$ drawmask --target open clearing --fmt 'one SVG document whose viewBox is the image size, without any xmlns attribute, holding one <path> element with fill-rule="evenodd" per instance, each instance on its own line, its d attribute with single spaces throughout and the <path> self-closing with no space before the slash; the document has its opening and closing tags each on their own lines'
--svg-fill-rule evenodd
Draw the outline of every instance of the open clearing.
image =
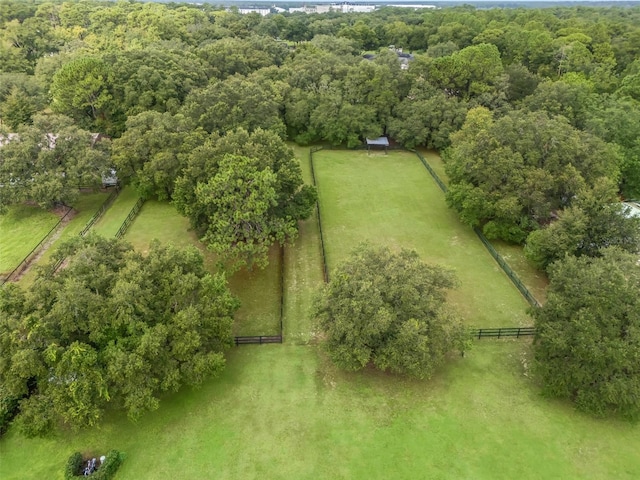
<svg viewBox="0 0 640 480">
<path fill-rule="evenodd" d="M 12 271 L 55 225 L 59 221 L 59 217 L 53 213 L 43 210 L 37 206 L 21 205 L 7 207 L 6 212 L 0 216 L 0 274 L 6 274 Z"/>
<path fill-rule="evenodd" d="M 133 424 L 121 415 L 109 416 L 102 427 L 78 432 L 60 432 L 48 439 L 25 439 L 11 429 L 0 442 L 0 476 L 3 480 L 61 478 L 66 458 L 76 450 L 100 454 L 113 447 L 126 453 L 117 479 L 383 479 L 559 479 L 628 480 L 640 478 L 640 425 L 614 420 L 599 420 L 577 413 L 568 404 L 544 399 L 529 376 L 530 348 L 525 340 L 479 340 L 464 358 L 457 356 L 430 381 L 417 381 L 376 372 L 345 373 L 333 368 L 316 345 L 295 345 L 313 339 L 308 311 L 314 289 L 323 282 L 317 225 L 314 218 L 302 223 L 300 237 L 294 246 L 285 248 L 285 344 L 237 347 L 229 350 L 227 368 L 219 378 L 208 380 L 200 389 L 185 389 L 162 400 L 160 408 Z M 444 198 L 417 159 L 405 153 L 369 158 L 359 152 L 319 151 L 316 166 L 320 187 L 325 234 L 329 237 L 330 263 L 346 257 L 350 249 L 363 238 L 417 249 L 424 258 L 453 266 L 462 280 L 457 300 L 474 302 L 464 315 L 470 325 L 485 325 L 493 302 L 505 302 L 497 324 L 514 325 L 514 317 L 524 319 L 526 304 L 473 235 L 444 204 Z M 181 245 L 200 245 L 185 219 L 167 203 L 147 202 L 125 237 L 142 251 L 154 237 Z M 251 308 L 271 310 L 276 302 L 268 275 L 260 278 L 260 290 L 273 292 Z M 305 176 L 309 180 L 307 149 L 297 148 Z M 215 258 L 205 251 L 207 265 L 215 267 Z M 456 249 L 447 242 L 457 235 Z M 348 230 L 343 222 L 354 222 Z M 477 284 L 478 293 L 468 286 Z"/>
<path fill-rule="evenodd" d="M 413 381 L 373 372 L 346 374 L 327 364 L 314 346 L 275 345 L 235 348 L 228 354 L 228 367 L 221 378 L 209 381 L 199 390 L 185 390 L 164 400 L 159 410 L 147 415 L 134 425 L 121 417 L 106 422 L 102 428 L 46 439 L 27 440 L 11 432 L 0 443 L 1 479 L 60 478 L 65 460 L 73 451 L 90 447 L 96 454 L 116 447 L 128 455 L 116 478 L 171 479 L 211 478 L 222 479 L 527 479 L 636 479 L 640 474 L 638 428 L 628 424 L 595 420 L 576 413 L 569 407 L 541 398 L 533 384 L 523 373 L 521 341 L 489 341 L 480 343 L 465 359 L 458 358 L 430 382 Z"/>
<path fill-rule="evenodd" d="M 461 283 L 460 287 L 451 294 L 451 298 L 468 325 L 478 327 L 525 326 L 533 323 L 526 314 L 527 304 L 470 228 L 461 224 L 455 212 L 447 208 L 443 194 L 414 153 L 391 151 L 388 156 L 379 153 L 368 155 L 366 151 L 345 151 L 323 150 L 314 154 L 314 163 L 319 195 L 327 261 L 330 270 L 346 257 L 362 241 L 398 248 L 404 247 L 415 249 L 425 261 L 440 264 L 454 269 Z"/>
</svg>

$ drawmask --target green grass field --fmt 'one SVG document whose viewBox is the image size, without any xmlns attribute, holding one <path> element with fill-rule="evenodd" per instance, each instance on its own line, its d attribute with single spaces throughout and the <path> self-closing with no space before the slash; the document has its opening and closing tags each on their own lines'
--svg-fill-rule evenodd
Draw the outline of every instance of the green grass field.
<svg viewBox="0 0 640 480">
<path fill-rule="evenodd" d="M 118 195 L 113 203 L 109 208 L 92 228 L 93 231 L 105 237 L 109 238 L 114 237 L 122 224 L 137 201 L 139 196 L 134 188 L 130 186 L 125 186 Z"/>
<path fill-rule="evenodd" d="M 58 216 L 37 206 L 21 205 L 9 206 L 5 214 L 0 215 L 0 274 L 9 274 L 56 224 L 59 220 Z"/>
<path fill-rule="evenodd" d="M 50 439 L 27 440 L 11 432 L 0 442 L 0 478 L 7 480 L 31 478 L 61 479 L 65 460 L 75 449 L 100 454 L 113 447 L 127 454 L 117 479 L 316 479 L 555 479 L 626 480 L 640 477 L 639 427 L 624 423 L 597 420 L 578 414 L 564 405 L 541 398 L 523 366 L 523 341 L 486 341 L 478 344 L 464 359 L 457 357 L 431 382 L 413 381 L 369 371 L 356 374 L 341 373 L 327 363 L 314 346 L 275 345 L 236 348 L 230 352 L 225 373 L 196 390 L 186 390 L 164 399 L 160 408 L 134 424 L 121 417 L 108 420 L 102 428 L 73 433 L 67 432 Z"/>
<path fill-rule="evenodd" d="M 530 376 L 531 350 L 526 340 L 478 340 L 464 358 L 457 355 L 429 381 L 417 381 L 369 370 L 346 374 L 331 365 L 316 344 L 298 345 L 312 339 L 308 310 L 314 290 L 323 282 L 317 226 L 313 218 L 301 224 L 300 238 L 285 250 L 285 345 L 244 346 L 229 350 L 225 372 L 197 389 L 185 389 L 162 400 L 160 408 L 133 424 L 121 415 L 111 414 L 100 428 L 75 432 L 62 431 L 47 439 L 25 439 L 12 429 L 0 441 L 0 479 L 62 479 L 66 458 L 76 450 L 97 455 L 115 447 L 127 456 L 115 479 L 364 479 L 528 480 L 547 479 L 632 480 L 640 477 L 640 425 L 620 421 L 595 419 L 578 413 L 565 403 L 544 399 Z M 500 323 L 521 314 L 526 306 L 471 231 L 459 224 L 419 161 L 409 155 L 394 153 L 386 157 L 368 157 L 360 152 L 319 151 L 316 172 L 319 178 L 323 220 L 327 216 L 330 262 L 338 262 L 362 237 L 415 248 L 426 259 L 454 266 L 463 283 L 455 299 L 472 303 L 465 315 L 471 325 L 485 325 L 487 309 L 500 311 Z M 166 203 L 147 202 L 125 237 L 141 250 L 154 236 L 182 245 L 200 245 L 185 219 Z M 308 180 L 307 149 L 295 149 Z M 269 294 L 256 307 L 271 309 Z M 266 291 L 271 282 L 262 277 L 261 290 Z M 215 259 L 206 252 L 208 265 L 215 265 Z M 478 293 L 468 286 L 479 282 Z"/>
<path fill-rule="evenodd" d="M 73 217 L 65 227 L 61 234 L 43 254 L 38 261 L 36 265 L 45 265 L 49 260 L 56 248 L 64 241 L 74 236 L 78 235 L 90 219 L 108 197 L 108 193 L 100 192 L 94 193 L 85 193 L 80 196 L 73 206 L 75 213 Z M 35 280 L 36 274 L 36 269 L 32 268 L 20 279 L 20 284 L 24 286 L 28 286 Z"/>
<path fill-rule="evenodd" d="M 495 240 L 491 242 L 494 247 L 507 262 L 538 301 L 544 303 L 546 296 L 546 288 L 548 284 L 548 279 L 545 273 L 536 268 L 532 263 L 525 258 L 522 246 Z M 445 171 L 445 167 L 441 157 L 434 150 L 420 149 L 420 152 L 442 181 L 447 185 L 448 179 Z"/>
<path fill-rule="evenodd" d="M 299 235 L 294 244 L 285 248 L 285 263 L 284 277 L 285 281 L 284 304 L 284 334 L 286 343 L 306 343 L 314 338 L 314 329 L 310 317 L 310 309 L 314 293 L 324 282 L 323 275 L 321 246 L 316 213 L 314 212 L 308 220 L 299 223 Z M 294 151 L 301 164 L 305 183 L 312 184 L 312 180 L 308 156 L 309 148 L 294 147 Z"/>
<path fill-rule="evenodd" d="M 425 261 L 444 265 L 454 269 L 461 283 L 460 287 L 451 293 L 451 299 L 469 326 L 479 327 L 518 326 L 531 325 L 532 321 L 525 312 L 528 305 L 484 247 L 471 229 L 461 224 L 455 212 L 447 208 L 443 194 L 414 153 L 406 152 L 367 155 L 367 151 L 343 151 L 323 150 L 313 155 L 318 187 L 328 266 L 330 270 L 347 257 L 352 249 L 363 241 L 398 248 L 414 248 Z"/>
</svg>

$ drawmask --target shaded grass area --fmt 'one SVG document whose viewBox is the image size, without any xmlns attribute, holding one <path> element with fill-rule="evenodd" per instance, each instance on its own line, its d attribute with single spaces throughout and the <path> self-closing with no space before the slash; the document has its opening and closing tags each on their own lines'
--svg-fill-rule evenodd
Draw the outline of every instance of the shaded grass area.
<svg viewBox="0 0 640 480">
<path fill-rule="evenodd" d="M 524 366 L 529 348 L 520 341 L 481 342 L 463 359 L 457 357 L 430 382 L 414 381 L 369 371 L 352 375 L 335 370 L 312 346 L 275 345 L 235 348 L 229 354 L 228 367 L 219 379 L 207 381 L 201 389 L 186 389 L 161 401 L 161 408 L 133 424 L 120 416 L 109 418 L 101 428 L 63 434 L 50 439 L 24 439 L 11 430 L 0 442 L 0 479 L 61 478 L 66 458 L 76 450 L 100 453 L 114 447 L 127 455 L 116 477 L 125 479 L 190 478 L 243 479 L 501 479 L 635 479 L 640 477 L 640 427 L 616 421 L 595 420 L 577 413 L 561 403 L 541 399 Z"/>
<path fill-rule="evenodd" d="M 64 241 L 79 234 L 91 218 L 107 198 L 110 193 L 101 192 L 81 194 L 73 206 L 75 214 L 71 220 L 65 227 L 61 234 L 40 258 L 36 264 L 42 266 L 46 265 L 56 248 Z M 32 267 L 20 280 L 20 284 L 26 287 L 30 285 L 35 280 L 37 269 Z"/>
<path fill-rule="evenodd" d="M 498 252 L 506 261 L 537 300 L 543 304 L 546 299 L 546 289 L 548 285 L 548 278 L 545 272 L 541 271 L 524 256 L 523 250 L 523 246 L 511 244 L 497 240 L 492 240 L 491 243 Z M 448 185 L 448 179 L 442 159 L 436 151 L 424 149 L 419 149 L 420 152 L 436 172 L 445 185 Z"/>
<path fill-rule="evenodd" d="M 122 224 L 137 201 L 139 196 L 135 189 L 130 186 L 125 186 L 121 191 L 113 203 L 97 223 L 93 226 L 92 230 L 101 235 L 108 238 L 114 237 Z"/>
<path fill-rule="evenodd" d="M 275 335 L 279 334 L 280 308 L 280 249 L 276 246 L 270 250 L 268 267 L 264 270 L 256 269 L 250 272 L 245 269 L 236 272 L 229 280 L 230 289 L 240 299 L 241 307 L 236 315 L 234 325 L 234 335 Z M 147 200 L 129 228 L 124 238 L 131 243 L 138 251 L 147 252 L 151 241 L 156 239 L 165 244 L 171 243 L 177 247 L 195 246 L 202 252 L 207 270 L 214 273 L 218 269 L 216 256 L 206 249 L 205 245 L 200 242 L 195 232 L 190 229 L 189 220 L 178 213 L 174 206 L 169 203 Z"/>
<path fill-rule="evenodd" d="M 306 343 L 314 338 L 314 329 L 310 316 L 310 310 L 314 293 L 324 284 L 321 247 L 316 213 L 315 208 L 312 216 L 306 221 L 299 222 L 299 235 L 294 244 L 285 248 L 285 268 L 284 272 L 285 284 L 284 309 L 284 320 L 285 342 Z M 305 183 L 313 184 L 308 156 L 310 148 L 294 147 L 294 151 L 301 166 Z"/>
<path fill-rule="evenodd" d="M 462 286 L 451 293 L 451 299 L 468 325 L 476 327 L 523 326 L 533 324 L 526 312 L 528 305 L 470 228 L 460 223 L 456 213 L 447 207 L 443 194 L 414 153 L 393 151 L 388 154 L 372 154 L 362 151 L 336 151 L 324 150 L 314 154 L 328 266 L 330 270 L 346 258 L 356 245 L 364 241 L 396 248 L 411 248 L 416 250 L 424 260 L 454 268 Z"/>
<path fill-rule="evenodd" d="M 6 213 L 0 215 L 0 273 L 5 274 L 10 273 L 56 224 L 60 218 L 55 214 L 36 206 L 24 205 L 15 205 L 7 208 Z"/>
</svg>

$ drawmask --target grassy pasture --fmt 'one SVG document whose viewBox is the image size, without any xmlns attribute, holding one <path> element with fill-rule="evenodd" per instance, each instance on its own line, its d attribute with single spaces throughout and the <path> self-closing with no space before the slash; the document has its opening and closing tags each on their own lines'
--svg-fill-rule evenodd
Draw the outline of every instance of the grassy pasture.
<svg viewBox="0 0 640 480">
<path fill-rule="evenodd" d="M 121 417 L 108 419 L 103 427 L 74 434 L 68 432 L 49 439 L 24 439 L 11 430 L 0 442 L 0 478 L 7 480 L 31 478 L 61 479 L 65 460 L 74 450 L 90 450 L 98 454 L 114 447 L 127 454 L 117 478 L 127 479 L 190 478 L 243 479 L 508 479 L 637 479 L 640 475 L 640 432 L 634 424 L 597 420 L 578 414 L 565 405 L 543 399 L 526 373 L 522 341 L 492 341 L 479 343 L 464 359 L 458 357 L 428 383 L 399 378 L 370 371 L 353 375 L 335 370 L 313 346 L 278 345 L 235 348 L 228 355 L 228 367 L 219 379 L 211 380 L 198 390 L 187 389 L 164 399 L 159 410 L 147 415 L 134 425 Z"/>
<path fill-rule="evenodd" d="M 530 349 L 525 340 L 480 340 L 464 358 L 456 357 L 429 382 L 416 381 L 369 370 L 353 374 L 335 370 L 315 345 L 296 345 L 310 339 L 307 312 L 312 292 L 322 281 L 317 228 L 313 218 L 301 225 L 300 239 L 286 249 L 285 332 L 292 340 L 283 345 L 247 346 L 230 350 L 226 372 L 197 389 L 185 389 L 162 400 L 160 408 L 133 424 L 120 415 L 110 415 L 100 428 L 75 432 L 60 432 L 48 439 L 25 439 L 11 429 L 0 441 L 0 479 L 61 479 L 66 458 L 76 450 L 100 454 L 115 447 L 127 456 L 116 478 L 157 479 L 383 479 L 563 479 L 623 480 L 640 478 L 640 426 L 614 420 L 598 420 L 580 414 L 564 403 L 543 399 L 529 375 Z M 360 238 L 372 233 L 389 244 L 415 247 L 426 260 L 432 258 L 455 267 L 464 284 L 456 295 L 469 295 L 462 273 L 467 269 L 482 277 L 484 293 L 467 299 L 475 305 L 468 312 L 470 324 L 484 324 L 484 308 L 491 308 L 490 300 L 503 298 L 511 287 L 506 277 L 472 257 L 488 257 L 487 265 L 493 262 L 477 239 L 454 221 L 435 185 L 417 159 L 394 153 L 385 158 L 359 158 L 359 152 L 328 152 L 317 162 L 323 217 L 337 214 L 339 222 L 328 218 L 323 227 L 330 238 L 331 262 L 344 257 Z M 147 202 L 125 237 L 142 250 L 153 237 L 183 245 L 200 245 L 183 218 L 167 203 Z M 515 288 L 506 307 L 516 312 L 525 308 Z M 295 149 L 307 177 L 306 149 Z M 400 208 L 406 209 L 407 228 L 395 216 Z M 464 252 L 446 247 L 453 234 Z M 394 237 L 381 218 L 401 228 Z M 346 220 L 350 231 L 337 238 Z M 207 265 L 215 265 L 215 259 L 206 251 Z M 429 201 L 429 214 L 420 206 Z M 346 188 L 347 182 L 363 184 Z M 415 207 L 407 198 L 416 196 Z"/>
<path fill-rule="evenodd" d="M 275 335 L 279 333 L 280 304 L 280 253 L 278 247 L 272 247 L 269 257 L 269 266 L 264 270 L 255 269 L 251 272 L 244 269 L 235 273 L 229 280 L 231 290 L 240 300 L 242 305 L 236 316 L 234 327 L 234 335 Z M 125 235 L 125 240 L 131 242 L 138 251 L 145 252 L 154 238 L 165 244 L 171 243 L 179 247 L 195 246 L 203 253 L 206 268 L 212 272 L 217 271 L 217 259 L 199 240 L 195 232 L 190 229 L 189 220 L 178 213 L 172 204 L 150 200 L 145 203 Z"/>
<path fill-rule="evenodd" d="M 96 192 L 94 193 L 85 193 L 80 196 L 73 206 L 75 213 L 60 235 L 44 253 L 37 262 L 37 265 L 45 265 L 49 260 L 52 254 L 60 243 L 74 236 L 77 236 L 98 209 L 107 198 L 109 194 L 104 192 Z M 36 269 L 32 268 L 20 279 L 20 284 L 24 286 L 28 286 L 35 280 L 36 274 Z"/>
<path fill-rule="evenodd" d="M 314 154 L 314 163 L 318 187 L 328 266 L 330 270 L 347 257 L 350 251 L 362 241 L 398 248 L 414 248 L 424 260 L 454 268 L 462 285 L 451 294 L 451 299 L 469 326 L 488 327 L 529 325 L 533 322 L 526 313 L 528 305 L 489 254 L 471 229 L 461 224 L 455 212 L 447 208 L 443 194 L 414 153 L 393 151 L 386 155 L 379 153 L 368 155 L 366 151 L 343 151 L 323 150 Z"/>
<path fill-rule="evenodd" d="M 139 197 L 135 189 L 131 186 L 125 186 L 116 198 L 113 203 L 96 224 L 91 229 L 101 235 L 108 238 L 114 237 L 122 224 L 137 201 Z"/>
<path fill-rule="evenodd" d="M 306 343 L 313 339 L 314 329 L 309 314 L 314 292 L 323 284 L 322 254 L 316 213 L 314 209 L 312 216 L 307 220 L 299 223 L 299 235 L 294 244 L 285 248 L 285 254 L 284 277 L 285 281 L 284 302 L 284 326 L 285 342 L 290 343 Z M 305 183 L 312 184 L 312 178 L 308 156 L 309 148 L 294 147 L 294 151 L 301 165 Z"/>
<path fill-rule="evenodd" d="M 522 246 L 495 240 L 491 242 L 494 247 L 507 262 L 538 301 L 544 302 L 546 295 L 546 288 L 548 284 L 548 279 L 545 273 L 537 269 L 524 255 Z M 443 182 L 448 186 L 448 179 L 445 170 L 444 163 L 438 153 L 432 150 L 422 149 L 419 151 L 429 163 Z"/>
<path fill-rule="evenodd" d="M 23 205 L 9 206 L 6 212 L 0 216 L 0 274 L 9 274 L 56 224 L 59 220 L 58 216 L 37 206 Z"/>
</svg>

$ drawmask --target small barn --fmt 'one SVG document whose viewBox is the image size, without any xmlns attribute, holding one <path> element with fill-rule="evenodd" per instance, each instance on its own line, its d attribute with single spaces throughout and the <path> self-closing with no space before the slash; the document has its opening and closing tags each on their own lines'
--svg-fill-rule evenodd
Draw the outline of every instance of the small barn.
<svg viewBox="0 0 640 480">
<path fill-rule="evenodd" d="M 374 139 L 366 138 L 367 150 L 371 151 L 372 148 L 377 149 L 384 149 L 386 155 L 389 145 L 389 141 L 387 137 L 382 136 Z"/>
</svg>

